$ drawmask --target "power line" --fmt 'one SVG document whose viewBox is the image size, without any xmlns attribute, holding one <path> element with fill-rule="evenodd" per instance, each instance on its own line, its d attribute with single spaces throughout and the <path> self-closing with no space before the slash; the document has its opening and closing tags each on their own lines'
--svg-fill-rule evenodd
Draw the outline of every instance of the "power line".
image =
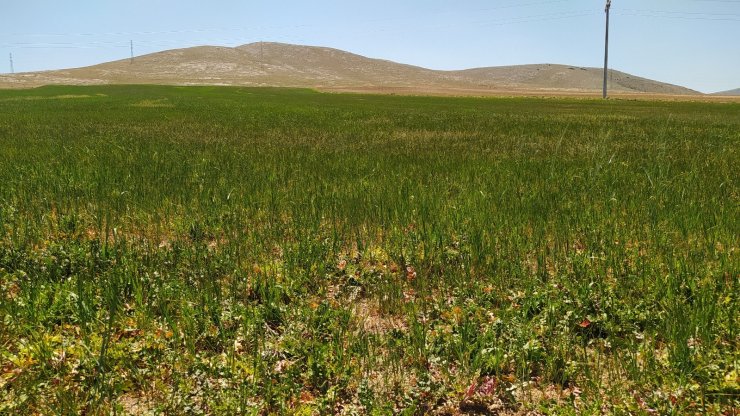
<svg viewBox="0 0 740 416">
<path fill-rule="evenodd" d="M 130 48 L 130 44 L 123 43 L 122 41 L 112 41 L 73 42 L 20 42 L 0 44 L 0 47 L 30 49 L 79 49 L 108 48 Z M 137 41 L 138 44 L 153 45 L 170 45 L 181 44 L 191 42 L 191 43 L 216 42 L 222 42 L 226 43 L 243 41 L 245 38 L 219 38 L 221 39 L 193 40 L 145 40 Z"/>
<path fill-rule="evenodd" d="M 486 26 L 497 26 L 521 24 L 543 21 L 569 19 L 588 16 L 597 13 L 594 11 L 572 11 L 568 12 L 559 12 L 493 19 L 464 23 L 468 24 L 478 24 Z M 0 47 L 9 47 L 25 49 L 83 49 L 106 48 L 122 48 L 123 46 L 120 41 L 110 41 L 68 42 L 7 42 L 0 45 Z M 245 37 L 238 38 L 225 38 L 205 40 L 136 40 L 139 44 L 159 46 L 181 45 L 185 43 L 200 44 L 212 42 L 221 43 L 245 43 Z M 434 27 L 438 29 L 449 27 L 459 27 L 462 23 L 453 23 Z M 193 31 L 177 31 L 177 33 L 197 32 Z M 161 33 L 175 33 L 174 31 L 160 32 Z M 377 33 L 383 30 L 373 30 Z M 131 49 L 131 44 L 127 45 Z"/>
<path fill-rule="evenodd" d="M 587 16 L 597 13 L 593 11 L 574 11 L 570 12 L 558 12 L 545 14 L 516 17 L 496 19 L 483 21 L 473 22 L 476 23 L 495 26 L 545 21 L 568 19 Z M 458 26 L 455 24 L 451 24 L 450 26 Z"/>
<path fill-rule="evenodd" d="M 640 17 L 660 18 L 665 19 L 694 20 L 692 21 L 712 21 L 719 22 L 724 21 L 733 22 L 740 21 L 740 17 L 736 18 L 723 18 L 719 17 L 715 18 L 709 17 L 703 17 L 681 16 L 674 16 L 656 13 L 628 13 L 618 12 L 617 14 L 621 16 Z"/>
<path fill-rule="evenodd" d="M 597 13 L 596 11 L 575 11 L 519 16 L 512 16 L 501 18 L 470 22 L 457 22 L 441 25 L 435 25 L 433 29 L 440 29 L 456 27 L 462 25 L 477 24 L 487 26 L 499 26 L 523 24 L 542 21 L 562 20 L 588 16 Z M 721 21 L 740 21 L 740 14 L 728 13 L 686 12 L 639 9 L 625 9 L 615 8 L 615 12 L 621 16 L 650 17 L 667 19 Z M 120 48 L 124 47 L 119 40 L 112 41 L 50 42 L 7 42 L 0 44 L 0 47 L 27 49 L 84 49 L 107 48 Z M 67 36 L 71 37 L 82 36 L 120 36 L 129 34 L 146 35 L 199 33 L 216 32 L 245 31 L 245 28 L 204 29 L 157 31 L 92 33 L 64 34 L 59 33 L 46 35 L 40 34 L 12 35 L 33 37 L 42 36 Z M 158 40 L 137 40 L 140 44 L 152 46 L 160 46 L 164 47 L 188 44 L 206 44 L 212 42 L 219 44 L 242 44 L 248 37 L 241 37 L 204 40 L 206 39 Z M 506 5 L 490 8 L 478 9 L 478 11 L 486 11 L 564 2 L 566 0 L 551 0 Z M 740 1 L 720 0 L 693 0 L 700 2 L 740 3 Z M 303 28 L 312 27 L 311 25 L 286 25 L 285 28 Z M 133 62 L 133 41 L 128 45 Z M 384 32 L 379 27 L 371 32 Z M 387 20 L 403 20 L 403 18 L 392 18 Z"/>
<path fill-rule="evenodd" d="M 635 12 L 644 13 L 656 13 L 672 15 L 708 16 L 718 16 L 729 17 L 731 16 L 740 17 L 740 14 L 732 13 L 718 13 L 696 12 L 672 11 L 659 10 L 639 9 L 620 8 L 619 11 Z"/>
<path fill-rule="evenodd" d="M 474 12 L 487 11 L 507 9 L 533 6 L 537 6 L 546 4 L 559 3 L 563 3 L 569 0 L 550 0 L 548 1 L 542 1 L 526 3 L 518 3 L 514 4 L 495 7 L 489 7 L 480 9 L 470 10 Z"/>
<path fill-rule="evenodd" d="M 276 25 L 223 28 L 202 28 L 171 30 L 145 31 L 120 31 L 93 33 L 10 33 L 0 33 L 4 37 L 90 37 L 113 36 L 130 36 L 134 35 L 141 36 L 175 34 L 219 32 L 230 32 L 252 30 L 264 31 L 264 30 L 324 27 L 324 25 L 314 24 L 302 24 L 300 25 Z M 520 8 L 558 3 L 564 3 L 569 0 L 545 0 L 523 3 L 516 3 L 498 6 L 467 10 L 467 12 L 480 12 Z M 706 15 L 719 16 L 740 16 L 735 13 L 720 13 L 686 12 L 652 10 L 630 9 L 617 9 L 619 10 L 635 12 L 650 12 L 672 14 Z M 356 25 L 362 23 L 374 23 L 383 21 L 412 20 L 418 20 L 418 16 L 403 16 L 364 20 L 352 23 Z M 694 2 L 717 3 L 726 3 L 739 4 L 740 0 L 690 0 Z M 430 14 L 447 14 L 449 11 L 435 11 Z M 523 16 L 522 19 L 534 16 Z"/>
<path fill-rule="evenodd" d="M 79 33 L 0 33 L 0 36 L 31 37 L 89 37 L 112 36 L 127 36 L 136 35 L 140 36 L 172 34 L 245 31 L 249 29 L 244 27 L 237 27 L 225 28 L 221 27 L 219 28 L 202 28 L 171 30 L 145 31 L 119 31 L 113 32 L 91 33 L 85 32 Z M 557 3 L 564 3 L 570 0 L 546 0 L 526 3 L 515 3 L 507 5 L 468 10 L 470 12 L 478 12 L 517 8 L 521 8 Z M 325 25 L 318 24 L 302 24 L 298 25 L 249 26 L 251 30 L 287 29 L 321 27 Z M 417 19 L 418 15 L 413 17 L 407 16 L 371 19 L 355 22 L 352 24 L 371 23 L 398 20 L 408 20 Z M 430 14 L 448 14 L 448 11 L 438 11 Z"/>
<path fill-rule="evenodd" d="M 247 30 L 260 30 L 310 28 L 317 25 L 300 25 L 268 26 L 246 28 L 242 27 L 226 28 L 198 28 L 182 30 L 147 31 L 88 33 L 75 33 L 25 34 L 19 33 L 9 34 L 10 37 L 87 37 L 118 36 L 132 35 L 147 36 L 173 34 L 171 35 L 194 33 L 216 33 L 243 32 Z M 614 9 L 618 14 L 624 16 L 647 17 L 655 17 L 667 19 L 722 21 L 740 21 L 740 14 L 732 13 L 687 12 L 640 9 Z M 541 15 L 514 16 L 472 23 L 478 23 L 497 26 L 504 25 L 520 24 L 539 21 L 567 19 L 589 15 L 587 11 L 572 11 L 570 12 L 558 12 Z M 94 41 L 90 42 L 7 42 L 0 45 L 4 47 L 14 47 L 34 49 L 72 49 L 76 48 L 85 49 L 100 45 L 120 46 L 119 41 Z M 477 12 L 491 11 L 505 9 L 521 8 L 545 4 L 562 3 L 567 0 L 544 0 L 471 10 Z M 367 23 L 380 21 L 411 20 L 409 16 L 381 19 L 370 19 L 363 22 Z M 692 0 L 696 2 L 740 3 L 740 0 Z M 166 44 L 168 41 L 139 41 L 144 44 Z M 455 27 L 464 23 L 454 23 L 442 27 Z M 183 40 L 168 43 L 182 44 Z"/>
</svg>

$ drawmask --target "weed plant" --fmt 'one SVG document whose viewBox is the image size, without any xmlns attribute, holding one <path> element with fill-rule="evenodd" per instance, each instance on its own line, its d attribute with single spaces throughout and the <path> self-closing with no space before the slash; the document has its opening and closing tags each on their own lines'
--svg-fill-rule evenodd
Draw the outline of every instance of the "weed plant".
<svg viewBox="0 0 740 416">
<path fill-rule="evenodd" d="M 740 203 L 740 104 L 517 98 L 444 98 L 322 94 L 306 90 L 206 87 L 104 86 L 100 87 L 51 87 L 22 91 L 0 91 L 0 414 L 306 414 L 734 414 L 740 404 L 738 330 Z"/>
</svg>

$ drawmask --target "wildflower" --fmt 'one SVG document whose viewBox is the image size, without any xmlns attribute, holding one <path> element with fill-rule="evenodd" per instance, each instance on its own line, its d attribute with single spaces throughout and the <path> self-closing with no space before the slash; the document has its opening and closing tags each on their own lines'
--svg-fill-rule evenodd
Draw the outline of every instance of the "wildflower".
<svg viewBox="0 0 740 416">
<path fill-rule="evenodd" d="M 417 272 L 415 270 L 413 266 L 407 266 L 406 269 L 406 275 L 407 281 L 411 282 L 411 281 L 415 280 L 417 276 Z"/>
<path fill-rule="evenodd" d="M 492 396 L 495 392 L 498 385 L 498 381 L 492 377 L 486 377 L 481 385 L 478 389 L 479 394 L 486 396 Z"/>
</svg>

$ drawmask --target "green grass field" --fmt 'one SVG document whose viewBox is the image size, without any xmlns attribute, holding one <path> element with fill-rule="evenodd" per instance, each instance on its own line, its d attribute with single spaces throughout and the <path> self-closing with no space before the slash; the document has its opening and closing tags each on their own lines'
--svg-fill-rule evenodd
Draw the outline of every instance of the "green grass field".
<svg viewBox="0 0 740 416">
<path fill-rule="evenodd" d="M 0 92 L 0 414 L 579 414 L 736 414 L 740 401 L 739 239 L 740 235 L 740 104 L 504 98 L 433 98 L 321 94 L 306 90 L 113 86 L 109 87 L 60 87 Z"/>
</svg>

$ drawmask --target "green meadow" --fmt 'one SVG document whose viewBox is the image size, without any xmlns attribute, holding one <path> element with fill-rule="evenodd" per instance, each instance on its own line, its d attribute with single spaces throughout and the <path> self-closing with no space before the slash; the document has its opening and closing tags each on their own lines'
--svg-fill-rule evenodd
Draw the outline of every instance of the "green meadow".
<svg viewBox="0 0 740 416">
<path fill-rule="evenodd" d="M 0 415 L 125 414 L 251 414 L 256 415 L 371 414 L 632 415 L 735 414 L 740 404 L 740 257 L 740 104 L 571 99 L 407 97 L 320 93 L 304 90 L 203 87 L 107 86 L 0 91 Z"/>
</svg>

